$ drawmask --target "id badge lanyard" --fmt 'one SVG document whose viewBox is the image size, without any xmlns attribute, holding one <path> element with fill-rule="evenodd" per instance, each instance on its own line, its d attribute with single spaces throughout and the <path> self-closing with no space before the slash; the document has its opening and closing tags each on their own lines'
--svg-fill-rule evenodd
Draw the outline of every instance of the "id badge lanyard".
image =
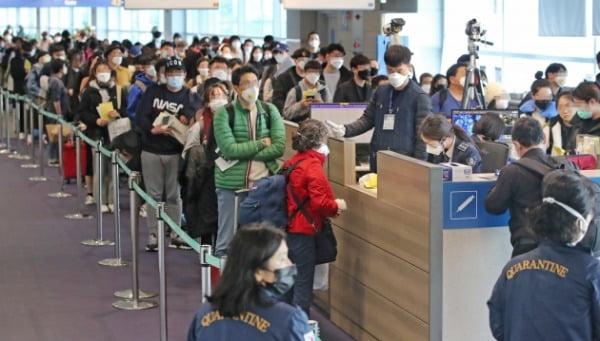
<svg viewBox="0 0 600 341">
<path fill-rule="evenodd" d="M 394 92 L 393 88 L 390 92 L 388 109 L 388 113 L 384 114 L 383 125 L 383 130 L 385 131 L 389 131 L 394 130 L 395 122 L 395 115 L 393 111 L 394 111 L 392 107 L 393 101 L 393 90 Z"/>
</svg>

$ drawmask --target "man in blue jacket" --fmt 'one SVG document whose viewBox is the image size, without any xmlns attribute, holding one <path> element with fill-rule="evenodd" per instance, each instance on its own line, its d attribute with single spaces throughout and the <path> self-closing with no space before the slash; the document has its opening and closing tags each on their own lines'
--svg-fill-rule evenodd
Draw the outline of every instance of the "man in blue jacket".
<svg viewBox="0 0 600 341">
<path fill-rule="evenodd" d="M 332 127 L 334 135 L 338 137 L 351 137 L 359 135 L 373 128 L 374 130 L 370 146 L 370 167 L 373 172 L 377 171 L 376 156 L 378 150 L 390 150 L 425 161 L 427 156 L 425 145 L 418 133 L 422 121 L 426 116 L 431 114 L 431 104 L 429 96 L 425 93 L 417 83 L 410 79 L 408 75 L 411 69 L 411 52 L 407 47 L 394 45 L 389 47 L 384 56 L 390 83 L 383 85 L 377 89 L 363 115 L 353 123 Z"/>
<path fill-rule="evenodd" d="M 128 116 L 132 122 L 136 122 L 136 110 L 140 99 L 147 89 L 155 84 L 157 80 L 157 71 L 154 65 L 155 59 L 151 56 L 142 56 L 140 59 L 140 63 L 143 67 L 143 72 L 136 75 L 133 84 L 130 89 L 128 95 L 128 105 L 126 111 Z"/>
</svg>

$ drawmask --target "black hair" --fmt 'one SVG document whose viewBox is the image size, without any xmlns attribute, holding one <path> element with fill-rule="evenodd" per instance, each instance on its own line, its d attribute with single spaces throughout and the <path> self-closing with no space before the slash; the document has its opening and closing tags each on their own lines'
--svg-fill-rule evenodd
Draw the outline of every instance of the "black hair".
<svg viewBox="0 0 600 341">
<path fill-rule="evenodd" d="M 265 35 L 263 39 L 263 42 L 266 43 L 273 43 L 274 41 L 274 37 L 271 35 Z"/>
<path fill-rule="evenodd" d="M 300 48 L 296 50 L 295 50 L 290 58 L 295 59 L 303 57 L 310 57 L 311 55 L 310 51 L 309 51 L 305 48 Z"/>
<path fill-rule="evenodd" d="M 244 65 L 244 64 L 242 60 L 238 58 L 233 58 L 228 61 L 229 68 L 233 68 L 237 65 Z"/>
<path fill-rule="evenodd" d="M 297 151 L 304 152 L 305 150 L 317 147 L 324 141 L 328 134 L 328 130 L 324 123 L 318 120 L 308 119 L 301 122 L 296 133 L 292 137 L 292 148 Z"/>
<path fill-rule="evenodd" d="M 169 46 L 175 48 L 174 44 L 172 42 L 168 41 L 163 41 L 160 46 L 161 49 L 166 46 Z"/>
<path fill-rule="evenodd" d="M 263 51 L 262 47 L 258 46 L 259 45 L 254 45 L 250 53 L 250 60 L 254 62 L 260 62 L 260 60 L 255 60 L 254 57 L 254 52 L 257 50 L 261 50 L 262 53 Z"/>
<path fill-rule="evenodd" d="M 316 34 L 318 37 L 319 33 L 315 31 L 310 31 L 312 32 L 308 33 L 307 38 L 308 40 L 312 35 Z"/>
<path fill-rule="evenodd" d="M 451 124 L 445 116 L 440 114 L 434 114 L 432 115 L 428 115 L 422 122 L 419 131 L 420 131 L 420 135 L 430 139 L 440 141 L 444 138 L 449 137 L 455 135 L 461 139 L 468 142 L 473 142 L 468 135 L 460 126 Z"/>
<path fill-rule="evenodd" d="M 89 73 L 90 80 L 96 80 L 96 71 L 100 65 L 104 65 L 108 68 L 110 73 L 111 73 L 111 77 L 115 76 L 115 72 L 111 69 L 109 64 L 108 63 L 105 59 L 98 59 L 91 70 L 90 71 L 90 75 Z"/>
<path fill-rule="evenodd" d="M 569 206 L 582 215 L 584 218 L 593 212 L 593 206 L 595 202 L 594 193 L 581 175 L 573 170 L 555 170 L 545 175 L 542 184 L 542 198 L 550 197 Z M 536 234 L 541 237 L 565 244 L 573 241 L 581 232 L 579 228 L 578 219 L 559 205 L 547 202 L 543 202 L 533 209 L 530 214 L 529 220 L 531 227 Z"/>
<path fill-rule="evenodd" d="M 48 50 L 50 51 L 48 51 L 51 55 L 57 52 L 64 51 L 65 51 L 65 47 L 61 44 L 59 43 L 55 43 L 51 45 L 50 46 Z"/>
<path fill-rule="evenodd" d="M 393 45 L 388 47 L 384 55 L 384 60 L 385 64 L 391 67 L 396 67 L 402 64 L 410 64 L 412 53 L 407 47 L 398 45 Z"/>
<path fill-rule="evenodd" d="M 451 76 L 452 77 L 456 76 L 457 73 L 459 68 L 461 67 L 465 67 L 469 66 L 463 63 L 457 63 L 455 64 L 454 64 L 447 69 L 446 76 L 445 76 L 448 82 Z"/>
<path fill-rule="evenodd" d="M 132 42 L 128 39 L 124 39 L 121 43 L 124 48 L 128 50 L 132 48 L 133 46 Z"/>
<path fill-rule="evenodd" d="M 367 57 L 361 54 L 358 54 L 351 58 L 350 63 L 350 67 L 352 68 L 356 68 L 360 65 L 369 65 L 370 67 L 370 59 Z"/>
<path fill-rule="evenodd" d="M 137 63 L 137 64 L 144 65 L 148 65 L 155 64 L 156 60 L 156 58 L 152 55 L 142 55 L 138 58 Z"/>
<path fill-rule="evenodd" d="M 327 48 L 325 47 L 321 47 L 323 48 L 320 48 L 317 54 L 323 56 L 324 58 L 327 53 Z"/>
<path fill-rule="evenodd" d="M 39 50 L 38 51 L 36 54 L 36 55 L 35 59 L 38 60 L 42 57 L 48 55 L 49 55 L 49 53 L 45 51 Z"/>
<path fill-rule="evenodd" d="M 228 94 L 227 85 L 223 82 L 218 79 L 213 77 L 206 80 L 204 84 L 204 87 L 202 95 L 203 99 L 203 102 L 206 106 L 210 101 L 210 95 L 213 89 L 217 88 L 217 87 L 221 89 L 227 96 Z"/>
<path fill-rule="evenodd" d="M 107 57 L 113 51 L 117 49 L 118 49 L 122 52 L 124 52 L 124 51 L 123 47 L 119 44 L 111 44 L 104 52 L 104 56 Z"/>
<path fill-rule="evenodd" d="M 65 66 L 65 62 L 63 60 L 59 59 L 53 59 L 50 63 L 50 67 L 53 74 L 56 74 L 62 71 L 63 67 L 64 64 Z"/>
<path fill-rule="evenodd" d="M 430 73 L 424 72 L 426 73 L 422 73 L 419 77 L 419 84 L 422 85 L 423 79 L 427 77 L 433 77 Z"/>
<path fill-rule="evenodd" d="M 241 43 L 241 38 L 237 35 L 232 35 L 233 36 L 230 36 L 229 40 L 230 44 L 233 40 L 239 40 Z"/>
<path fill-rule="evenodd" d="M 221 63 L 227 65 L 228 68 L 229 66 L 229 64 L 227 59 L 221 56 L 216 56 L 210 60 L 209 63 L 209 69 L 213 64 L 217 63 Z"/>
<path fill-rule="evenodd" d="M 231 80 L 233 85 L 238 86 L 241 78 L 244 74 L 251 73 L 253 73 L 258 78 L 259 76 L 257 71 L 253 66 L 249 65 L 245 65 L 235 70 L 232 74 L 232 78 Z"/>
<path fill-rule="evenodd" d="M 489 141 L 497 141 L 504 133 L 506 129 L 506 126 L 504 122 L 497 113 L 487 113 L 478 121 L 477 121 L 473 127 L 474 134 L 479 134 L 484 136 L 484 140 Z"/>
<path fill-rule="evenodd" d="M 600 51 L 596 54 L 596 58 L 597 64 L 600 64 Z"/>
<path fill-rule="evenodd" d="M 580 83 L 573 91 L 573 98 L 583 100 L 587 102 L 592 99 L 594 99 L 598 102 L 600 102 L 600 89 L 597 83 L 593 82 L 586 81 Z"/>
<path fill-rule="evenodd" d="M 252 224 L 238 230 L 231 241 L 227 257 L 227 261 L 215 290 L 207 299 L 222 316 L 228 318 L 236 317 L 249 310 L 254 305 L 267 306 L 272 300 L 267 300 L 262 293 L 263 287 L 256 279 L 255 274 L 257 270 L 267 268 L 269 259 L 273 256 L 285 240 L 285 235 L 283 231 L 264 224 Z"/>
<path fill-rule="evenodd" d="M 203 62 L 208 62 L 210 65 L 210 59 L 207 57 L 203 56 L 199 58 L 198 58 L 195 63 L 196 68 L 197 67 Z"/>
<path fill-rule="evenodd" d="M 326 48 L 326 54 L 329 54 L 335 51 L 339 51 L 340 52 L 344 55 L 346 55 L 346 53 L 344 47 L 340 44 L 334 43 L 330 43 Z"/>
<path fill-rule="evenodd" d="M 83 53 L 78 49 L 74 48 L 72 49 L 70 49 L 67 53 L 67 59 L 70 61 L 72 61 L 75 56 L 80 55 Z"/>
<path fill-rule="evenodd" d="M 210 38 L 210 42 L 214 42 L 218 43 L 220 40 L 218 36 L 215 35 Z"/>
<path fill-rule="evenodd" d="M 165 67 L 165 73 L 166 71 L 166 65 L 168 60 L 163 58 L 164 59 L 160 59 L 156 62 L 155 67 L 155 68 L 158 73 L 160 69 L 164 67 Z"/>
<path fill-rule="evenodd" d="M 545 79 L 536 79 L 532 84 L 530 88 L 530 90 L 533 95 L 537 93 L 540 89 L 545 87 L 550 88 L 551 88 L 551 85 L 549 81 Z"/>
<path fill-rule="evenodd" d="M 573 100 L 573 94 L 572 92 L 567 90 L 568 91 L 562 91 L 557 94 L 555 103 L 557 108 L 558 108 L 558 104 L 561 98 L 566 97 L 571 103 Z"/>
<path fill-rule="evenodd" d="M 307 72 L 307 70 L 315 70 L 319 72 L 319 74 L 322 70 L 322 65 L 316 60 L 310 60 L 305 64 L 304 69 L 304 71 Z"/>
<path fill-rule="evenodd" d="M 446 79 L 446 83 L 447 82 L 447 78 L 444 75 L 440 74 L 436 74 L 435 76 L 434 74 L 432 81 L 432 85 L 430 89 L 430 93 L 429 95 L 431 96 L 437 92 L 439 90 L 436 84 L 440 79 Z"/>
<path fill-rule="evenodd" d="M 527 116 L 523 116 L 518 119 L 514 125 L 511 131 L 512 141 L 516 141 L 520 143 L 523 147 L 529 147 L 538 145 L 544 141 L 544 135 L 542 127 L 539 121 L 533 117 Z"/>
<path fill-rule="evenodd" d="M 545 78 L 547 79 L 549 74 L 551 73 L 566 72 L 567 72 L 566 66 L 560 63 L 552 63 L 546 68 L 545 73 Z"/>
<path fill-rule="evenodd" d="M 388 80 L 388 76 L 386 75 L 377 75 L 372 78 L 371 81 L 372 88 L 376 88 L 378 87 L 380 82 L 386 80 Z"/>
</svg>

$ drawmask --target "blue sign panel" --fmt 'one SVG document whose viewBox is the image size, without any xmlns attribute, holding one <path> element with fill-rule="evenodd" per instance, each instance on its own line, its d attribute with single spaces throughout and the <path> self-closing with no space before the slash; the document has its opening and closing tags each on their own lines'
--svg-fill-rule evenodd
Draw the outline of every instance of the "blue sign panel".
<svg viewBox="0 0 600 341">
<path fill-rule="evenodd" d="M 508 225 L 509 214 L 495 215 L 489 214 L 485 209 L 484 201 L 486 196 L 494 182 L 492 181 L 477 181 L 475 182 L 445 182 L 443 186 L 443 225 L 445 229 L 481 228 L 492 227 L 500 227 Z"/>
<path fill-rule="evenodd" d="M 0 7 L 119 7 L 123 5 L 123 0 L 31 0 L 27 1 L 17 0 L 4 0 L 0 2 Z"/>
</svg>

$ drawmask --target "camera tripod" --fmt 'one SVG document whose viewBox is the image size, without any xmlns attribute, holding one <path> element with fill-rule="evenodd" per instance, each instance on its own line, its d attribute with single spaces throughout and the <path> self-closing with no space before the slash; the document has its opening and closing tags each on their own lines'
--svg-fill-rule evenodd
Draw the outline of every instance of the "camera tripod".
<svg viewBox="0 0 600 341">
<path fill-rule="evenodd" d="M 489 45 L 493 45 L 493 43 L 488 41 L 482 40 L 481 38 L 485 33 L 487 31 L 481 31 L 480 25 L 474 18 L 467 23 L 467 27 L 465 31 L 468 37 L 468 42 L 469 62 L 467 67 L 466 82 L 463 91 L 463 95 L 461 103 L 461 109 L 473 109 L 477 108 L 486 109 L 486 102 L 483 100 L 484 92 L 482 82 L 480 69 L 476 65 L 476 60 L 479 58 L 477 53 L 479 49 L 478 43 Z M 473 102 L 477 103 L 475 107 L 471 107 Z"/>
</svg>

